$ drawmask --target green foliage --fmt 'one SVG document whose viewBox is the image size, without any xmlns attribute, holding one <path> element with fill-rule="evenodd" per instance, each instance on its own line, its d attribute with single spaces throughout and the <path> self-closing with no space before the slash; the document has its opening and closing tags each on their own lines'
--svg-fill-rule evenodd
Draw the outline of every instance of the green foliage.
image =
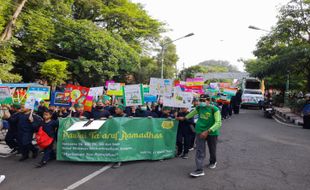
<svg viewBox="0 0 310 190">
<path fill-rule="evenodd" d="M 307 91 L 310 91 L 310 32 L 309 24 L 310 20 L 310 5 L 309 1 L 292 0 L 287 5 L 283 6 L 278 17 L 278 21 L 276 25 L 270 33 L 262 38 L 260 40 L 257 44 L 257 48 L 254 52 L 258 59 L 256 60 L 245 60 L 246 70 L 254 76 L 262 78 L 267 77 L 271 77 L 272 82 L 274 77 L 282 78 L 279 76 L 286 76 L 288 73 L 293 81 L 298 81 L 292 83 L 291 87 Z"/>
<path fill-rule="evenodd" d="M 180 78 L 183 80 L 184 80 L 187 78 L 191 78 L 195 77 L 195 74 L 200 73 L 205 73 L 224 72 L 236 72 L 239 70 L 234 66 L 233 66 L 226 61 L 222 61 L 208 60 L 203 62 L 202 62 L 197 65 L 189 67 L 185 69 L 180 72 L 179 77 Z M 213 80 L 211 81 L 222 82 L 227 82 L 231 80 Z"/>
<path fill-rule="evenodd" d="M 66 79 L 68 79 L 69 76 L 67 75 L 69 74 L 67 70 L 68 62 L 64 61 L 60 61 L 55 59 L 52 59 L 48 60 L 42 64 L 40 72 L 43 78 L 47 79 L 48 82 L 53 86 L 60 85 L 64 83 Z"/>
<path fill-rule="evenodd" d="M 39 77 L 41 72 L 40 63 L 50 59 L 66 60 L 68 63 L 68 69 L 71 74 L 72 80 L 79 82 L 82 85 L 101 85 L 106 79 L 114 79 L 120 81 L 124 81 L 128 75 L 135 74 L 139 71 L 140 65 L 140 57 L 153 60 L 151 65 L 146 65 L 142 68 L 151 68 L 154 69 L 157 62 L 155 58 L 143 54 L 149 51 L 150 46 L 159 43 L 160 33 L 164 31 L 163 24 L 149 16 L 140 4 L 133 3 L 128 0 L 28 0 L 17 22 L 14 36 L 22 44 L 19 46 L 12 46 L 4 51 L 10 53 L 7 58 L 14 67 L 13 71 L 22 75 L 25 82 L 33 81 Z M 0 29 L 7 23 L 14 9 L 15 1 L 11 0 L 8 5 L 0 3 L 0 10 L 9 10 L 4 14 L 0 11 Z M 176 63 L 176 58 L 175 47 L 172 45 L 168 47 L 165 59 L 167 66 L 171 71 L 170 66 Z M 148 78 L 154 73 L 149 69 L 149 72 L 145 72 L 143 78 Z M 171 72 L 166 72 L 167 76 L 171 76 Z"/>
</svg>

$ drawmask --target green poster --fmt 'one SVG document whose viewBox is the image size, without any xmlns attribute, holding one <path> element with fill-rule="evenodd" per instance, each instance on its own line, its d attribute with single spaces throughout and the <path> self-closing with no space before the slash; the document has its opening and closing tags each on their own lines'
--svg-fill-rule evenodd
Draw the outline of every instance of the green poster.
<svg viewBox="0 0 310 190">
<path fill-rule="evenodd" d="M 178 122 L 174 120 L 149 118 L 123 118 L 116 118 L 108 119 L 99 130 L 67 131 L 68 128 L 80 120 L 76 118 L 69 118 L 61 119 L 58 133 L 57 150 L 57 160 L 70 161 L 93 162 L 115 162 L 122 161 L 145 160 L 159 160 L 175 157 L 176 135 Z"/>
</svg>

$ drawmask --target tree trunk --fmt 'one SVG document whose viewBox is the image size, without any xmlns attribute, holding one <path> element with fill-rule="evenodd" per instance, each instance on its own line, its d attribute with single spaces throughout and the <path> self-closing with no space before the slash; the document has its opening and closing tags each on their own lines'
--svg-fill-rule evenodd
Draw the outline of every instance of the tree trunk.
<svg viewBox="0 0 310 190">
<path fill-rule="evenodd" d="M 16 10 L 13 15 L 12 19 L 11 20 L 7 25 L 4 31 L 1 36 L 0 41 L 6 41 L 10 39 L 12 37 L 13 33 L 13 29 L 15 25 L 17 18 L 20 14 L 22 10 L 22 9 L 27 1 L 28 0 L 22 0 L 22 1 L 18 6 Z"/>
<path fill-rule="evenodd" d="M 309 94 L 310 90 L 310 68 L 308 68 L 307 77 L 307 91 Z"/>
</svg>

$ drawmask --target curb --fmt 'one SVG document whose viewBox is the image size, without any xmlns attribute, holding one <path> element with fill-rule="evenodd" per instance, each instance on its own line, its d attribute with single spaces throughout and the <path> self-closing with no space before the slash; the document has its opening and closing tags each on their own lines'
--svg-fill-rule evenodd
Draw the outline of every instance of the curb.
<svg viewBox="0 0 310 190">
<path fill-rule="evenodd" d="M 296 115 L 290 112 L 280 111 L 279 108 L 277 108 L 275 107 L 276 114 L 281 115 L 279 116 L 283 117 L 288 120 L 292 123 L 299 126 L 303 126 L 303 121 L 302 117 Z"/>
</svg>

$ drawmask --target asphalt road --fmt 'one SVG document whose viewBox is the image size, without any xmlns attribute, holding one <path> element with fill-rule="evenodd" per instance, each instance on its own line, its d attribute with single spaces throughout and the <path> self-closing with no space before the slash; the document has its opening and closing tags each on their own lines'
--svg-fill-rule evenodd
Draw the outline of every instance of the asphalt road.
<svg viewBox="0 0 310 190">
<path fill-rule="evenodd" d="M 0 158 L 0 174 L 5 174 L 7 178 L 0 186 L 0 190 L 23 190 L 28 189 L 61 190 L 70 187 L 79 190 L 95 190 L 102 189 L 125 190 L 187 190 L 191 189 L 198 190 L 213 190 L 217 189 L 238 190 L 242 189 L 249 190 L 271 190 L 275 189 L 284 190 L 310 190 L 310 130 L 306 130 L 299 128 L 295 128 L 282 125 L 270 119 L 263 118 L 261 111 L 257 110 L 242 110 L 241 115 L 234 115 L 232 119 L 223 121 L 223 126 L 218 146 L 218 166 L 215 170 L 205 169 L 206 176 L 198 178 L 190 178 L 188 174 L 195 169 L 194 160 L 194 151 L 190 153 L 190 158 L 186 160 L 179 158 L 162 161 L 144 161 L 124 163 L 121 168 L 115 169 L 109 168 L 106 163 L 75 163 L 54 161 L 50 163 L 46 167 L 38 169 L 34 168 L 34 164 L 40 161 L 31 159 L 24 162 L 18 162 L 18 156 L 13 156 L 6 158 Z M 88 181 L 85 179 L 88 175 Z"/>
</svg>

